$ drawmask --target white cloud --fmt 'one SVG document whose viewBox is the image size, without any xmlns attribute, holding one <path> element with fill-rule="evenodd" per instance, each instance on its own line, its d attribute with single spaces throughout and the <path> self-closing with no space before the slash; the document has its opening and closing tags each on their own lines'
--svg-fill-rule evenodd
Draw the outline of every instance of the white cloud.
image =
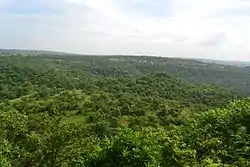
<svg viewBox="0 0 250 167">
<path fill-rule="evenodd" d="M 46 12 L 46 6 L 61 11 L 54 16 L 42 14 L 37 15 L 33 14 L 23 15 L 21 19 L 13 14 L 1 13 L 0 20 L 3 26 L 0 27 L 0 37 L 3 36 L 6 38 L 0 38 L 0 47 L 21 47 L 35 49 L 48 49 L 53 50 L 86 53 L 115 54 L 148 54 L 164 56 L 193 57 L 207 57 L 217 59 L 232 59 L 239 60 L 239 56 L 245 59 L 250 52 L 248 39 L 250 38 L 249 30 L 250 26 L 250 14 L 244 13 L 236 15 L 233 11 L 238 11 L 241 9 L 250 9 L 250 1 L 246 0 L 177 0 L 146 0 L 128 1 L 114 0 L 57 0 L 53 1 L 45 0 L 39 0 L 35 3 L 40 3 Z M 135 4 L 148 3 L 147 7 L 151 5 L 156 9 L 162 10 L 166 9 L 168 11 L 161 17 L 147 15 L 146 13 L 140 13 Z M 17 23 L 22 27 L 20 31 Z M 0 0 L 0 6 L 3 1 Z M 147 11 L 146 8 L 143 12 Z"/>
</svg>

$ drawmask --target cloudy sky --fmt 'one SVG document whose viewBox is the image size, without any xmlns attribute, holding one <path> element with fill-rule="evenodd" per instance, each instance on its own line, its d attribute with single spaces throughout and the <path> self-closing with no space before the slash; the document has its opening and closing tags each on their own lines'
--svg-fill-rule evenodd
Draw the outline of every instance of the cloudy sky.
<svg viewBox="0 0 250 167">
<path fill-rule="evenodd" d="M 33 49 L 58 51 L 89 54 L 126 54 L 186 57 L 193 57 L 232 60 L 250 60 L 250 0 L 0 0 L 0 48 L 10 48 Z"/>
</svg>

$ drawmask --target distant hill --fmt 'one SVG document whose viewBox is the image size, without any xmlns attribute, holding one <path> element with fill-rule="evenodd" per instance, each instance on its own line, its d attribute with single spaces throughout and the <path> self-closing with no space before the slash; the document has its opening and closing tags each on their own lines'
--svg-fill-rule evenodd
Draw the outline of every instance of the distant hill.
<svg viewBox="0 0 250 167">
<path fill-rule="evenodd" d="M 107 77 L 119 77 L 142 76 L 154 73 L 167 73 L 172 76 L 180 78 L 190 83 L 197 84 L 212 84 L 222 86 L 226 88 L 232 89 L 249 96 L 250 94 L 250 68 L 244 67 L 202 62 L 197 60 L 174 58 L 159 57 L 139 56 L 95 56 L 60 54 L 56 54 L 53 52 L 42 52 L 36 51 L 37 54 L 32 54 L 32 51 L 29 51 L 29 55 L 37 55 L 24 58 L 20 58 L 16 64 L 20 64 L 22 62 L 34 66 L 40 66 L 48 68 L 56 68 L 56 70 L 62 69 L 68 71 L 76 71 L 83 75 Z M 16 58 L 12 58 L 9 60 L 5 60 L 7 57 L 0 59 L 0 66 L 4 66 L 8 62 L 14 63 Z M 20 53 L 23 54 L 28 53 L 26 52 Z M 47 54 L 40 54 L 45 53 Z"/>
<path fill-rule="evenodd" d="M 232 89 L 249 96 L 250 94 L 250 69 L 245 62 L 231 62 L 207 60 L 173 58 L 161 57 L 143 56 L 107 56 L 79 55 L 57 52 L 26 50 L 11 50 L 1 49 L 0 52 L 3 55 L 30 55 L 30 59 L 20 59 L 19 61 L 23 60 L 26 63 L 37 65 L 42 65 L 49 68 L 52 67 L 63 66 L 65 69 L 77 71 L 84 75 L 110 77 L 140 76 L 144 75 L 148 75 L 152 73 L 167 73 L 172 76 L 180 78 L 190 83 L 197 84 L 212 84 L 221 86 Z M 0 66 L 6 64 L 6 60 L 0 58 Z M 12 62 L 15 60 L 8 60 Z"/>
<path fill-rule="evenodd" d="M 90 56 L 90 55 L 78 54 L 73 53 L 57 52 L 53 51 L 35 50 L 17 49 L 0 49 L 0 54 L 20 54 L 37 55 L 75 55 Z M 250 61 L 232 61 L 220 60 L 206 59 L 192 58 L 188 59 L 180 58 L 173 58 L 171 59 L 187 60 L 191 60 L 206 63 L 211 63 L 223 65 L 228 65 L 241 67 L 245 67 L 250 66 Z M 121 56 L 124 57 L 157 57 L 155 56 L 143 56 L 125 55 Z M 109 55 L 91 55 L 92 56 L 111 56 Z M 112 56 L 119 57 L 122 55 L 112 55 Z"/>
<path fill-rule="evenodd" d="M 64 55 L 69 53 L 59 52 L 50 51 L 34 50 L 30 50 L 14 49 L 0 49 L 0 53 L 3 54 L 21 54 L 36 55 L 48 54 L 51 55 Z"/>
<path fill-rule="evenodd" d="M 202 59 L 194 59 L 196 60 L 207 63 L 212 63 L 226 65 L 236 66 L 243 67 L 250 66 L 250 61 L 228 61 L 218 60 Z"/>
</svg>

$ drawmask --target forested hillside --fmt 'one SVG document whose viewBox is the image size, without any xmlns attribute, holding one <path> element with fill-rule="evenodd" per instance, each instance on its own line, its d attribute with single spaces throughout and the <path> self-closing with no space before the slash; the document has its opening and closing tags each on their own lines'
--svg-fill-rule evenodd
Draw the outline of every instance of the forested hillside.
<svg viewBox="0 0 250 167">
<path fill-rule="evenodd" d="M 246 95 L 250 94 L 249 86 L 250 86 L 250 67 L 242 67 L 216 64 L 212 63 L 208 63 L 192 60 L 172 58 L 154 57 L 118 56 L 82 56 L 61 54 L 55 55 L 57 54 L 50 55 L 42 52 L 38 52 L 39 54 L 34 57 L 22 57 L 22 61 L 26 62 L 30 66 L 44 66 L 54 70 L 58 67 L 62 67 L 64 69 L 70 69 L 81 74 L 83 73 L 97 76 L 111 77 L 120 76 L 140 76 L 154 73 L 163 72 L 175 77 L 178 77 L 188 82 L 196 84 L 213 84 L 225 87 L 237 91 Z M 0 61 L 8 61 L 13 62 L 15 58 L 9 58 L 9 60 L 3 59 Z M 33 55 L 28 53 L 22 55 Z M 61 68 L 57 69 L 61 71 Z"/>
<path fill-rule="evenodd" d="M 199 167 L 224 166 L 250 166 L 250 160 L 250 103 L 247 97 L 249 93 L 250 77 L 248 73 L 248 68 L 202 63 L 198 61 L 153 57 L 113 56 L 104 56 L 51 55 L 47 53 L 33 54 L 15 54 L 5 53 L 0 58 L 0 166 L 7 167 L 31 167 L 54 167 L 58 166 L 67 167 L 72 166 L 95 167 L 101 166 L 108 167 L 144 167 L 195 166 Z"/>
</svg>

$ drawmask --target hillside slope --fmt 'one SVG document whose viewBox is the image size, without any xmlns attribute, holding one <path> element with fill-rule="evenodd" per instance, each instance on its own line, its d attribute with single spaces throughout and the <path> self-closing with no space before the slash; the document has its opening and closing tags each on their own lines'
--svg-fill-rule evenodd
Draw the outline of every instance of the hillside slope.
<svg viewBox="0 0 250 167">
<path fill-rule="evenodd" d="M 173 58 L 151 57 L 122 56 L 86 56 L 45 54 L 41 56 L 20 57 L 16 61 L 17 57 L 0 57 L 0 63 L 6 64 L 6 61 L 10 63 L 18 61 L 23 62 L 35 66 L 43 66 L 47 68 L 55 67 L 59 67 L 58 70 L 64 69 L 65 70 L 73 70 L 75 75 L 77 73 L 81 75 L 112 77 L 131 76 L 137 76 L 148 75 L 152 73 L 163 72 L 167 73 L 173 76 L 181 78 L 186 81 L 191 83 L 206 84 L 213 84 L 225 87 L 239 92 L 245 95 L 250 95 L 250 72 L 249 67 L 242 67 L 223 65 L 202 62 L 193 60 L 177 59 Z"/>
</svg>

